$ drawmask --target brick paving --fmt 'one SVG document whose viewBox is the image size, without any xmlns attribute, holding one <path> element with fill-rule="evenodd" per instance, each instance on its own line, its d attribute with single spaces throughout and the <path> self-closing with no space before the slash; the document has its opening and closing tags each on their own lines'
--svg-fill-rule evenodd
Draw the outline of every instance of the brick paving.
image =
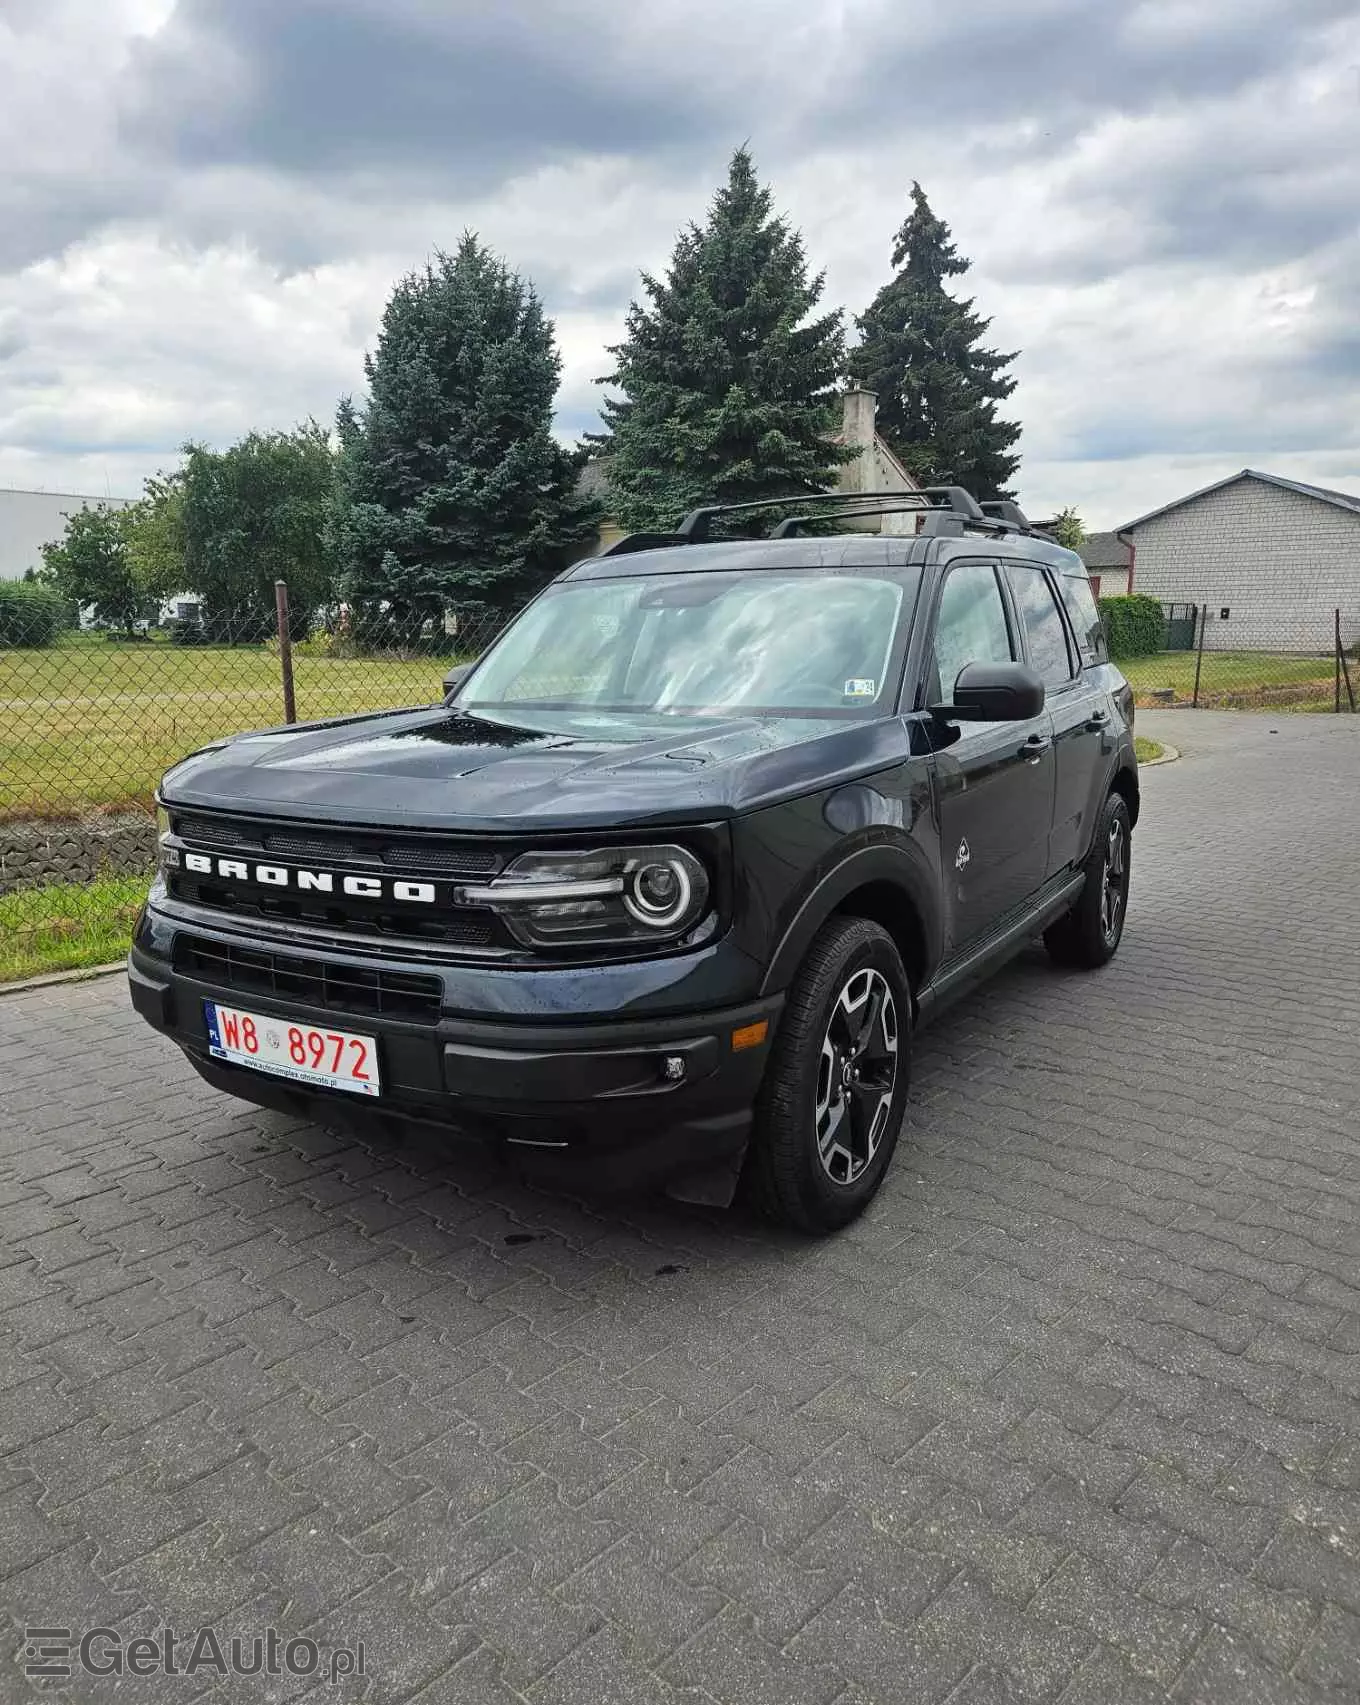
<svg viewBox="0 0 1360 1705">
<path fill-rule="evenodd" d="M 112 1627 L 127 1641 L 163 1626 L 312 1636 L 325 1651 L 363 1640 L 367 1681 L 122 1677 L 61 1684 L 69 1699 L 333 1699 L 510 1704 L 931 1705 L 1337 1702 L 1360 1694 L 1360 722 L 1164 713 L 1139 719 L 1187 755 L 1146 775 L 1129 935 L 1116 965 L 1094 977 L 1057 973 L 1032 954 L 921 1038 L 910 1122 L 886 1188 L 865 1220 L 837 1239 L 810 1245 L 731 1215 L 556 1199 L 429 1147 L 368 1145 L 216 1097 L 131 1013 L 119 978 L 0 999 L 0 1603 L 15 1620 L 0 1646 L 0 1700 L 53 1696 L 22 1676 L 23 1626 Z"/>
</svg>

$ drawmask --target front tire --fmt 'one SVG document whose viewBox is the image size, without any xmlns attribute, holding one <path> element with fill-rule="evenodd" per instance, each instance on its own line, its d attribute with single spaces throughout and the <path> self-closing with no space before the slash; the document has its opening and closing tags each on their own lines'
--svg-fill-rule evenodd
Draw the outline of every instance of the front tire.
<svg viewBox="0 0 1360 1705">
<path fill-rule="evenodd" d="M 1066 967 L 1094 970 L 1108 963 L 1120 946 L 1126 917 L 1131 867 L 1131 820 L 1127 804 L 1119 794 L 1111 794 L 1106 802 L 1085 872 L 1085 883 L 1073 909 L 1045 932 L 1044 942 L 1054 963 Z"/>
<path fill-rule="evenodd" d="M 851 1222 L 876 1194 L 894 1152 L 903 1118 L 910 1074 L 911 992 L 899 953 L 887 932 L 867 919 L 832 918 L 817 935 L 792 985 L 758 1102 L 747 1172 L 750 1193 L 761 1211 L 780 1223 L 808 1232 L 825 1233 Z"/>
</svg>

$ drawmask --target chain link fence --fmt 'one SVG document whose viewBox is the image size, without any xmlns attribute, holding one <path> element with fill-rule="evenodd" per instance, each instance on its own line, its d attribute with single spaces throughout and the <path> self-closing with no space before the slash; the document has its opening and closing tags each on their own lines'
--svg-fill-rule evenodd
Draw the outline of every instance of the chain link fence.
<svg viewBox="0 0 1360 1705">
<path fill-rule="evenodd" d="M 274 611 L 225 612 L 182 601 L 161 624 L 118 631 L 85 626 L 47 589 L 0 584 L 0 981 L 119 958 L 123 952 L 154 863 L 153 789 L 165 770 L 189 752 L 217 738 L 249 729 L 438 702 L 447 670 L 482 653 L 503 624 L 503 617 L 445 615 L 420 620 L 383 609 L 289 610 L 285 587 Z M 1122 633 L 1133 649 L 1117 656 L 1140 705 L 1350 713 L 1360 700 L 1360 611 L 1337 610 L 1280 624 L 1278 642 L 1232 610 L 1200 599 L 1169 602 L 1127 598 L 1101 602 L 1124 606 Z"/>
<path fill-rule="evenodd" d="M 390 611 L 346 608 L 305 614 L 288 610 L 285 587 L 272 621 L 181 604 L 164 623 L 123 631 L 80 625 L 52 594 L 0 599 L 0 981 L 121 955 L 155 861 L 154 788 L 164 771 L 191 751 L 223 736 L 285 724 L 439 702 L 448 669 L 481 653 L 504 623 L 498 616 L 403 618 Z"/>
<path fill-rule="evenodd" d="M 1201 600 L 1158 601 L 1162 618 L 1152 626 L 1160 641 L 1151 649 L 1117 656 L 1118 665 L 1130 681 L 1138 706 L 1349 714 L 1360 708 L 1360 610 L 1318 609 L 1302 614 L 1288 610 L 1246 618 L 1246 611 Z M 1133 598 L 1107 601 L 1131 605 Z"/>
</svg>

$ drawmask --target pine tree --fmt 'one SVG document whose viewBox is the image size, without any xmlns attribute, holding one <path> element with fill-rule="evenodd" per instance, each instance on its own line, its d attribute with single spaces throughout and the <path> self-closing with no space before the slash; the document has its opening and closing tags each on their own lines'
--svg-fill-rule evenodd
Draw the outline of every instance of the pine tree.
<svg viewBox="0 0 1360 1705">
<path fill-rule="evenodd" d="M 375 352 L 364 360 L 370 395 L 362 411 L 346 398 L 336 416 L 342 454 L 333 531 L 347 597 L 408 631 L 454 610 L 471 621 L 511 612 L 564 565 L 570 551 L 588 541 L 598 524 L 599 506 L 579 502 L 572 493 L 584 453 L 567 451 L 554 440 L 550 426 L 561 366 L 553 329 L 535 289 L 467 233 L 452 256 L 439 251 L 429 265 L 398 282 L 385 310 Z"/>
<path fill-rule="evenodd" d="M 991 322 L 975 314 L 973 300 L 953 297 L 944 282 L 967 273 L 970 263 L 959 255 L 948 226 L 934 214 L 919 183 L 912 184 L 913 210 L 895 238 L 892 260 L 896 273 L 856 322 L 862 338 L 848 360 L 852 377 L 878 394 L 878 430 L 921 484 L 958 483 L 982 500 L 1014 496 L 1008 485 L 1019 465 L 1019 456 L 1009 452 L 1020 436 L 1020 426 L 997 419 L 997 404 L 1013 393 L 1016 381 L 1005 372 L 1017 352 L 1003 354 L 978 347 Z"/>
<path fill-rule="evenodd" d="M 687 509 L 707 500 L 736 502 L 824 489 L 833 483 L 836 468 L 851 456 L 830 438 L 836 427 L 835 388 L 845 360 L 841 311 L 809 319 L 823 292 L 823 274 L 809 279 L 802 238 L 773 213 L 771 192 L 759 182 L 749 153 L 743 146 L 732 157 L 727 184 L 716 193 L 703 227 L 692 224 L 680 233 L 664 278 L 642 274 L 645 302 L 630 305 L 624 341 L 610 349 L 617 368 L 603 383 L 618 386 L 622 394 L 602 404 L 608 432 L 593 440 L 605 461 L 619 517 L 627 527 L 655 529 L 673 526 Z"/>
</svg>

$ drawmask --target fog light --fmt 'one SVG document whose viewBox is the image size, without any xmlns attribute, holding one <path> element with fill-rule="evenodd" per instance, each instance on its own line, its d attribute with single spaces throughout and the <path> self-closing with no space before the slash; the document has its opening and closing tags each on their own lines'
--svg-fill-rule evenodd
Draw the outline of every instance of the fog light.
<svg viewBox="0 0 1360 1705">
<path fill-rule="evenodd" d="M 686 1062 L 682 1056 L 672 1055 L 663 1057 L 661 1068 L 661 1074 L 664 1081 L 675 1082 L 682 1081 L 686 1074 Z"/>
</svg>

